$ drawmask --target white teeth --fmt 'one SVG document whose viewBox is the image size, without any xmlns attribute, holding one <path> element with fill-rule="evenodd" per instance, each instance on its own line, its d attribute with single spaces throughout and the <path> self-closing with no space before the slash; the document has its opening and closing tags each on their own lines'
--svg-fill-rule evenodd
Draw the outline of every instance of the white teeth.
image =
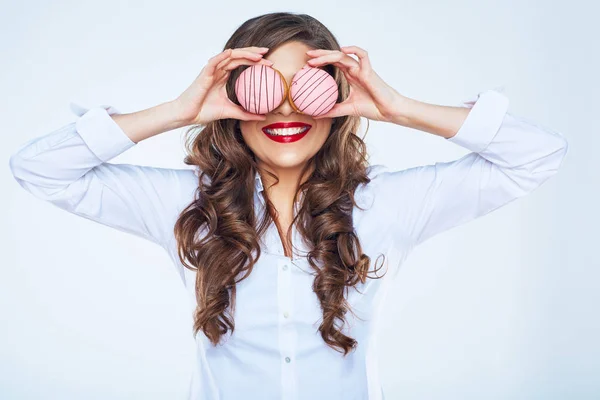
<svg viewBox="0 0 600 400">
<path fill-rule="evenodd" d="M 308 128 L 306 125 L 305 127 L 291 128 L 266 129 L 265 129 L 269 134 L 274 135 L 292 135 L 299 134 L 305 132 Z"/>
</svg>

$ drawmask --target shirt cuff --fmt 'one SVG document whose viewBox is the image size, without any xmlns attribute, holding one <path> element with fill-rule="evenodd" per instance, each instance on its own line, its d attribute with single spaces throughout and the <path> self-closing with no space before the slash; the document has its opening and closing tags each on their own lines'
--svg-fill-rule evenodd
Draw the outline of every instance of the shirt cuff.
<svg viewBox="0 0 600 400">
<path fill-rule="evenodd" d="M 490 89 L 479 93 L 475 99 L 465 101 L 464 104 L 471 109 L 462 125 L 456 134 L 452 137 L 445 139 L 451 142 L 478 153 L 484 150 L 491 142 L 498 131 L 508 110 L 509 100 L 505 95 L 493 89 Z"/>
<path fill-rule="evenodd" d="M 100 106 L 87 110 L 72 103 L 71 108 L 76 114 L 81 113 L 76 122 L 76 130 L 89 148 L 99 159 L 105 162 L 115 157 L 136 144 L 131 140 L 114 120 L 109 116 L 119 112 L 111 106 Z"/>
</svg>

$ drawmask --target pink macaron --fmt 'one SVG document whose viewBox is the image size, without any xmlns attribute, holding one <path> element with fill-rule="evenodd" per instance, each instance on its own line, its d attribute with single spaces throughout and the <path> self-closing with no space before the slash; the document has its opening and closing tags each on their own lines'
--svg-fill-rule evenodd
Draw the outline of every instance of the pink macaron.
<svg viewBox="0 0 600 400">
<path fill-rule="evenodd" d="M 295 111 L 312 116 L 322 115 L 329 111 L 337 102 L 338 87 L 334 78 L 324 69 L 311 67 L 306 65 L 293 76 L 291 84 L 288 86 L 282 74 L 276 69 L 269 66 L 255 64 L 245 69 L 236 80 L 235 91 L 238 101 L 246 111 L 256 114 L 266 114 L 280 106 L 287 97 Z"/>
<path fill-rule="evenodd" d="M 338 95 L 338 85 L 334 78 L 324 69 L 311 67 L 306 65 L 294 75 L 289 91 L 290 102 L 298 111 L 312 116 L 316 116 L 324 114 L 330 110 L 334 106 L 337 101 Z"/>
</svg>

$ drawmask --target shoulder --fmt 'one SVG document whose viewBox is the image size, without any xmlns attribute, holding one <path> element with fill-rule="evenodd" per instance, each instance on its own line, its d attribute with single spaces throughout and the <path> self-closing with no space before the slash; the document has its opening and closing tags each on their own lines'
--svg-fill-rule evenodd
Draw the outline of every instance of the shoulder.
<svg viewBox="0 0 600 400">
<path fill-rule="evenodd" d="M 383 184 L 384 186 L 386 182 L 391 175 L 400 173 L 403 171 L 391 171 L 388 166 L 381 164 L 374 164 L 368 166 L 366 171 L 368 176 L 370 180 L 368 183 L 359 185 L 356 190 L 366 193 L 370 193 L 371 191 L 380 189 Z"/>
<path fill-rule="evenodd" d="M 387 166 L 382 164 L 372 164 L 367 167 L 367 173 L 369 177 L 375 177 L 379 175 L 381 173 L 385 172 L 389 170 Z"/>
<path fill-rule="evenodd" d="M 164 213 L 169 220 L 176 219 L 181 211 L 194 200 L 198 186 L 198 175 L 196 170 L 192 168 L 174 168 L 130 166 L 129 172 L 134 175 L 129 179 L 134 179 L 138 185 L 142 185 L 146 187 L 142 193 L 146 198 L 154 203 L 153 212 L 159 212 Z"/>
<path fill-rule="evenodd" d="M 401 209 L 402 203 L 407 201 L 411 198 L 411 194 L 418 190 L 417 186 L 423 183 L 428 179 L 423 175 L 432 172 L 427 166 L 420 166 L 398 170 L 391 170 L 388 166 L 381 164 L 374 164 L 367 167 L 367 172 L 370 182 L 366 184 L 361 184 L 357 189 L 355 194 L 357 201 L 365 206 L 369 207 L 379 208 L 383 210 L 396 210 Z"/>
<path fill-rule="evenodd" d="M 360 207 L 372 207 L 376 194 L 382 190 L 382 184 L 386 176 L 389 172 L 389 168 L 385 165 L 381 164 L 374 164 L 368 166 L 366 171 L 367 175 L 370 180 L 368 183 L 358 185 L 355 192 L 355 196 L 357 203 Z"/>
<path fill-rule="evenodd" d="M 194 198 L 199 186 L 199 172 L 197 167 L 193 167 L 195 168 L 177 169 L 173 170 L 178 186 L 177 190 L 179 200 L 178 209 L 181 210 L 191 203 Z"/>
<path fill-rule="evenodd" d="M 195 199 L 199 185 L 199 176 L 196 168 L 184 168 L 180 169 L 164 168 L 158 168 L 159 173 L 163 178 L 156 181 L 161 186 L 154 188 L 160 191 L 161 202 L 165 210 L 164 220 L 170 232 L 170 236 L 168 241 L 170 246 L 174 245 L 175 240 L 173 228 L 184 209 L 188 207 Z"/>
</svg>

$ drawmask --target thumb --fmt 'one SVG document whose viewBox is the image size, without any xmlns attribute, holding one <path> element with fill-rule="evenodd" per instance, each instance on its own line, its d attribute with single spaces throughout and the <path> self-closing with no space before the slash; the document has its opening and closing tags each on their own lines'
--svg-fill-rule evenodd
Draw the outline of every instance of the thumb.
<svg viewBox="0 0 600 400">
<path fill-rule="evenodd" d="M 246 111 L 240 107 L 237 107 L 232 110 L 231 114 L 231 118 L 248 121 L 264 121 L 266 118 L 266 116 L 262 114 L 257 114 L 251 113 Z"/>
<path fill-rule="evenodd" d="M 351 115 L 353 110 L 349 102 L 344 102 L 340 103 L 336 103 L 327 113 L 317 116 L 313 116 L 314 119 L 329 118 L 333 118 L 347 115 Z"/>
</svg>

